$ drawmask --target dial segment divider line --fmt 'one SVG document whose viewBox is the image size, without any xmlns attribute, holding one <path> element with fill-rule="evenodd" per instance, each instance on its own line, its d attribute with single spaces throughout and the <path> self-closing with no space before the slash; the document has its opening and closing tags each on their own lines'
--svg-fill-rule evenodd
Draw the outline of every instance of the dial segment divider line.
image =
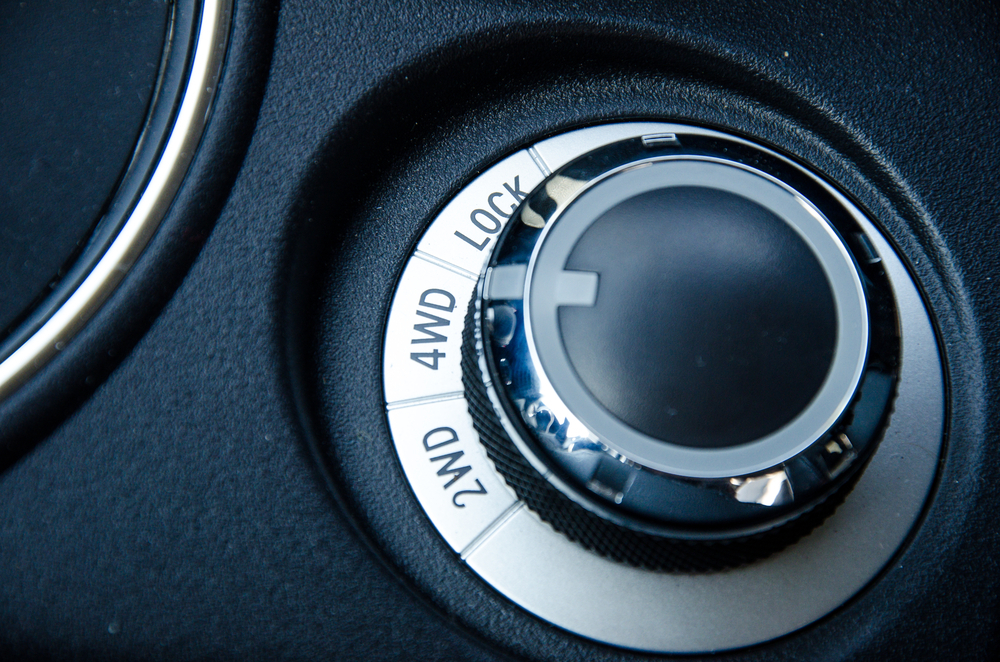
<svg viewBox="0 0 1000 662">
<path fill-rule="evenodd" d="M 427 262 L 478 283 L 479 278 L 479 274 L 474 274 L 446 260 L 417 249 L 414 251 L 413 256 L 421 259 Z"/>
<path fill-rule="evenodd" d="M 478 535 L 461 551 L 460 558 L 464 561 L 477 549 L 505 525 L 518 512 L 525 506 L 523 501 L 517 500 L 510 506 Z"/>
</svg>

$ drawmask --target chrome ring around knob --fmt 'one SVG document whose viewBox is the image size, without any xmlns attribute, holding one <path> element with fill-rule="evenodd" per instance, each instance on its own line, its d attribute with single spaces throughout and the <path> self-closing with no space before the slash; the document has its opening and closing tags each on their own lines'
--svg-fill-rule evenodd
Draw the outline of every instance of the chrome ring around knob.
<svg viewBox="0 0 1000 662">
<path fill-rule="evenodd" d="M 745 145 L 718 139 L 673 135 L 639 137 L 600 148 L 561 168 L 525 199 L 502 234 L 478 289 L 484 315 L 481 324 L 484 379 L 511 439 L 530 463 L 570 500 L 608 520 L 638 531 L 690 538 L 735 538 L 765 530 L 800 516 L 844 485 L 874 449 L 891 408 L 898 358 L 898 324 L 890 289 L 876 254 L 841 202 L 810 188 L 808 179 L 786 163 Z M 835 324 L 832 357 L 822 383 L 802 410 L 767 434 L 721 447 L 697 448 L 636 429 L 596 396 L 593 381 L 586 383 L 565 344 L 567 320 L 559 317 L 566 307 L 595 306 L 602 274 L 567 267 L 584 234 L 625 202 L 656 191 L 708 191 L 744 200 L 797 238 L 818 264 L 832 295 Z M 684 260 L 663 247 L 664 260 Z M 628 255 L 616 255 L 612 261 L 628 260 Z M 804 336 L 811 326 L 794 329 Z M 794 268 L 785 278 L 799 277 Z"/>
</svg>

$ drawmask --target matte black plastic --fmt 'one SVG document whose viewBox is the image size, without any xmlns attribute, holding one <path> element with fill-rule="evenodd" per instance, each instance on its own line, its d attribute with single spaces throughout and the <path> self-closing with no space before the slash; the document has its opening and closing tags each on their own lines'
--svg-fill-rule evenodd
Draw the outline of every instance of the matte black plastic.
<svg viewBox="0 0 1000 662">
<path fill-rule="evenodd" d="M 237 1 L 233 44 L 209 134 L 167 223 L 105 313 L 23 392 L 0 408 L 0 429 L 34 446 L 0 474 L 0 657 L 17 660 L 535 659 L 599 661 L 657 659 L 585 641 L 535 619 L 485 586 L 448 550 L 419 509 L 394 458 L 381 403 L 381 331 L 395 279 L 424 225 L 460 186 L 509 151 L 561 129 L 621 118 L 662 118 L 730 128 L 814 165 L 873 215 L 909 262 L 935 315 L 948 365 L 948 443 L 936 492 L 920 527 L 880 580 L 832 616 L 780 640 L 735 653 L 686 659 L 763 660 L 997 660 L 1000 572 L 996 558 L 1000 424 L 1000 342 L 995 163 L 1000 163 L 1000 23 L 994 3 L 749 2 L 649 3 L 371 3 L 286 0 L 280 5 Z M 32 415 L 44 425 L 7 427 Z"/>
<path fill-rule="evenodd" d="M 652 437 L 679 445 L 702 448 L 730 447 L 762 438 L 787 424 L 812 400 L 828 373 L 837 336 L 837 316 L 830 285 L 816 256 L 792 227 L 759 204 L 719 189 L 679 187 L 649 191 L 621 202 L 598 218 L 576 242 L 565 268 L 600 274 L 596 306 L 561 306 L 558 313 L 564 345 L 574 369 L 593 396 L 623 422 Z"/>
</svg>

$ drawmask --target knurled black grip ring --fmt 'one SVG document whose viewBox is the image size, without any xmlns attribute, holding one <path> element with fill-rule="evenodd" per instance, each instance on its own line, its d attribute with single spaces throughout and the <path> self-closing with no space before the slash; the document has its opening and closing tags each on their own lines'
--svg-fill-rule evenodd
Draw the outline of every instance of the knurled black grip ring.
<svg viewBox="0 0 1000 662">
<path fill-rule="evenodd" d="M 649 570 L 682 573 L 705 573 L 737 567 L 769 556 L 800 540 L 833 513 L 853 487 L 862 472 L 858 471 L 839 490 L 816 506 L 781 526 L 761 533 L 728 540 L 693 540 L 662 537 L 629 529 L 606 520 L 584 508 L 563 494 L 533 468 L 521 454 L 499 422 L 481 375 L 477 355 L 475 332 L 477 297 L 473 296 L 465 321 L 462 349 L 462 376 L 468 408 L 481 441 L 496 469 L 524 503 L 557 531 L 588 549 L 610 560 Z"/>
</svg>

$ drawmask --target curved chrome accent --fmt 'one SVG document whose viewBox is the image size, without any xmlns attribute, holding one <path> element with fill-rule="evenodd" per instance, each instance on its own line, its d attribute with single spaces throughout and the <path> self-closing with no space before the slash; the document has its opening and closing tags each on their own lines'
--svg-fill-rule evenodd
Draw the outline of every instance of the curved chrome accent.
<svg viewBox="0 0 1000 662">
<path fill-rule="evenodd" d="M 160 224 L 184 178 L 199 143 L 209 116 L 226 53 L 231 15 L 231 0 L 203 0 L 196 44 L 187 83 L 174 124 L 148 183 L 128 219 L 104 254 L 80 285 L 37 331 L 0 364 L 0 399 L 9 396 L 69 343 L 73 337 L 104 303 L 135 263 Z"/>
</svg>

